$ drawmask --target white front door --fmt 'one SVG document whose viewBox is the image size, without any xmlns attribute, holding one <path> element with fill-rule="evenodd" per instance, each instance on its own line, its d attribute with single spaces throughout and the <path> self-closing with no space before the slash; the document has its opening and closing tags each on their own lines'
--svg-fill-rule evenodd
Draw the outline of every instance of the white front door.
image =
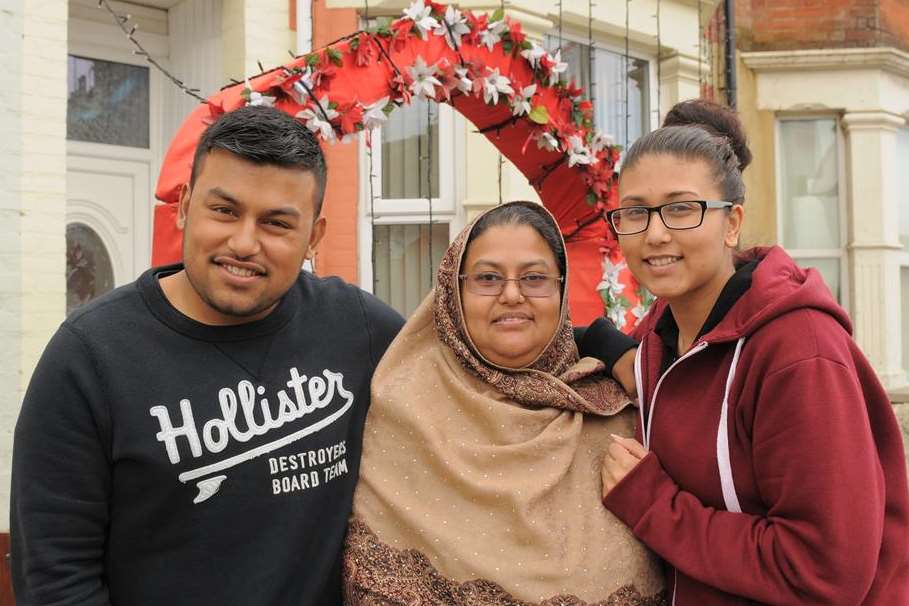
<svg viewBox="0 0 909 606">
<path fill-rule="evenodd" d="M 122 159 L 125 150 L 119 149 L 120 157 L 99 154 L 97 149 L 91 155 L 71 144 L 67 168 L 67 225 L 80 224 L 96 233 L 110 258 L 114 285 L 118 286 L 133 280 L 149 266 L 152 208 L 151 166 L 147 158 Z"/>
<path fill-rule="evenodd" d="M 133 54 L 130 44 L 112 22 L 103 23 L 104 12 L 86 13 L 92 20 L 70 19 L 68 72 L 66 213 L 67 221 L 67 312 L 115 287 L 132 281 L 149 266 L 154 202 L 154 185 L 162 152 L 162 77 L 140 57 Z M 143 45 L 161 61 L 167 58 L 167 35 L 143 34 Z M 146 24 L 151 18 L 166 19 L 166 12 L 136 6 Z"/>
</svg>

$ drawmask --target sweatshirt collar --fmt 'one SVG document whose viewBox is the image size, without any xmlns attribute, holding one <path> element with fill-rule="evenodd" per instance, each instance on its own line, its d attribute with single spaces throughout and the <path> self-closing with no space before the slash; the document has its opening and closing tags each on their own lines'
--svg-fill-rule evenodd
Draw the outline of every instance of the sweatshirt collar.
<svg viewBox="0 0 909 606">
<path fill-rule="evenodd" d="M 239 341 L 272 334 L 287 324 L 299 307 L 302 299 L 298 281 L 294 283 L 273 311 L 265 318 L 242 324 L 227 326 L 203 324 L 185 315 L 174 307 L 166 297 L 159 283 L 160 279 L 184 269 L 182 263 L 148 269 L 137 279 L 137 286 L 150 311 L 162 322 L 174 330 L 191 338 L 207 341 Z"/>
</svg>

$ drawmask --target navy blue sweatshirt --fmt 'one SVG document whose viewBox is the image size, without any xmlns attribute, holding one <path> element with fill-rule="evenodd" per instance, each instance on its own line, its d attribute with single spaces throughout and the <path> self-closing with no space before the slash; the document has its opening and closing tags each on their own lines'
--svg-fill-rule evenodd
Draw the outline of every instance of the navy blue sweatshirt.
<svg viewBox="0 0 909 606">
<path fill-rule="evenodd" d="M 16 428 L 13 459 L 11 519 L 13 583 L 19 606 L 44 604 L 67 605 L 159 606 L 247 604 L 308 606 L 340 604 L 339 556 L 358 472 L 363 427 L 373 369 L 404 322 L 398 314 L 372 296 L 337 279 L 321 279 L 304 272 L 269 317 L 229 328 L 203 325 L 181 314 L 166 301 L 157 278 L 179 270 L 180 266 L 146 271 L 136 282 L 116 290 L 70 315 L 53 337 L 33 375 Z"/>
</svg>

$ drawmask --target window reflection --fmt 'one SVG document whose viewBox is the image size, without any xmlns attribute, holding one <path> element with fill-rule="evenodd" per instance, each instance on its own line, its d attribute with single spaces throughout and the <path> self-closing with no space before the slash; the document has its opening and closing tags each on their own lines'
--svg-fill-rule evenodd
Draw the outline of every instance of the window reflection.
<svg viewBox="0 0 909 606">
<path fill-rule="evenodd" d="M 439 198 L 439 142 L 438 109 L 433 102 L 414 98 L 411 105 L 400 107 L 393 111 L 381 129 L 382 173 L 382 189 L 381 198 L 386 199 L 405 199 L 426 198 L 429 184 L 431 180 L 431 197 Z M 431 171 L 431 175 L 427 176 L 427 171 Z"/>
<path fill-rule="evenodd" d="M 142 148 L 149 148 L 149 72 L 147 67 L 137 66 L 69 55 L 68 64 L 67 139 L 72 140 Z"/>
<path fill-rule="evenodd" d="M 447 223 L 434 223 L 431 227 L 427 224 L 412 224 L 374 225 L 375 274 L 375 295 L 408 318 L 430 291 L 433 283 L 433 274 L 438 266 L 449 244 L 449 227 Z"/>
<path fill-rule="evenodd" d="M 798 249 L 840 249 L 839 194 L 836 124 L 835 119 L 812 119 L 808 120 L 785 120 L 780 123 L 780 180 L 781 190 L 780 195 L 783 211 L 783 243 L 786 247 Z"/>
<path fill-rule="evenodd" d="M 110 255 L 101 239 L 93 229 L 81 223 L 72 223 L 67 226 L 66 235 L 66 247 L 67 315 L 80 306 L 113 289 L 114 279 Z"/>
<path fill-rule="evenodd" d="M 602 132 L 610 136 L 617 145 L 629 146 L 638 138 L 649 131 L 649 86 L 648 77 L 649 65 L 647 61 L 604 49 L 595 47 L 592 65 L 593 69 L 593 84 L 594 118 L 595 126 Z M 561 59 L 568 64 L 567 77 L 583 89 L 586 96 L 590 94 L 591 73 L 590 49 L 588 45 L 562 39 L 561 44 Z M 553 54 L 559 47 L 558 37 L 551 36 L 546 39 L 547 47 Z"/>
</svg>

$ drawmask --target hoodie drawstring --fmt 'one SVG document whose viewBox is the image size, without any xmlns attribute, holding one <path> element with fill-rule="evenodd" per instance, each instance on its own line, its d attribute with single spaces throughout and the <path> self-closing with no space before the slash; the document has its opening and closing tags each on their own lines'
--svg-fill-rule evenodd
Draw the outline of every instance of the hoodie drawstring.
<svg viewBox="0 0 909 606">
<path fill-rule="evenodd" d="M 726 382 L 725 389 L 717 435 L 717 459 L 724 502 L 728 511 L 740 513 L 741 509 L 734 485 L 729 447 L 728 424 L 728 401 L 730 389 L 733 382 L 740 354 L 745 341 L 745 336 L 738 340 Z"/>
</svg>

